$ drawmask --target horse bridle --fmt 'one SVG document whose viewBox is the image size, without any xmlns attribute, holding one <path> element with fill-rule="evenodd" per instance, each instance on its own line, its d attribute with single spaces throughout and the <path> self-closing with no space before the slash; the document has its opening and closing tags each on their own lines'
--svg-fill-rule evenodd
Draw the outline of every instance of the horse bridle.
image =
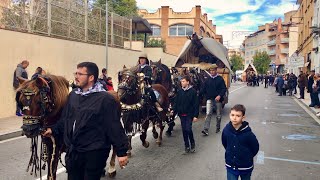
<svg viewBox="0 0 320 180">
<path fill-rule="evenodd" d="M 51 81 L 44 78 L 42 80 L 46 82 L 47 86 L 46 86 L 39 88 L 40 97 L 40 101 L 39 104 L 41 109 L 41 113 L 39 116 L 25 115 L 23 117 L 23 125 L 29 126 L 30 125 L 39 125 L 44 118 L 50 113 L 52 112 L 55 106 L 54 102 L 53 101 L 53 97 L 52 92 L 50 86 Z M 38 93 L 34 91 L 29 89 L 21 89 L 20 92 L 22 94 L 26 97 L 27 101 L 26 105 L 22 106 L 22 110 L 30 110 L 30 109 L 32 102 L 32 97 L 36 95 Z M 47 106 L 48 104 L 48 108 Z"/>
<path fill-rule="evenodd" d="M 134 77 L 134 79 L 130 86 L 129 85 L 125 80 L 125 82 L 121 82 L 118 86 L 118 89 L 124 90 L 124 94 L 126 94 L 133 95 L 137 93 L 137 89 L 139 88 L 139 84 L 137 80 L 137 75 L 136 75 L 132 72 L 130 71 L 126 71 L 128 72 L 124 72 L 122 76 L 125 75 L 127 79 L 130 77 Z"/>
</svg>

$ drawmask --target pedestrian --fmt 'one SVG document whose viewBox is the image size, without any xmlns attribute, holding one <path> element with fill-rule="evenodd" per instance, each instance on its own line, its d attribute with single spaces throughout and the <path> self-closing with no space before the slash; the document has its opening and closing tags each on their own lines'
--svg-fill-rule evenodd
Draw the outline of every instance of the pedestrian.
<svg viewBox="0 0 320 180">
<path fill-rule="evenodd" d="M 163 110 L 161 106 L 157 100 L 157 99 L 153 90 L 151 87 L 152 82 L 151 77 L 152 79 L 152 69 L 150 66 L 149 61 L 147 56 L 148 55 L 144 53 L 139 56 L 138 65 L 138 73 L 143 73 L 145 76 L 145 80 L 147 84 L 147 86 L 145 86 L 145 92 L 149 94 L 150 98 L 158 112 L 164 111 Z"/>
<path fill-rule="evenodd" d="M 77 70 L 75 74 L 75 80 L 77 87 L 70 93 L 61 117 L 57 124 L 47 130 L 42 134 L 47 137 L 53 136 L 58 138 L 62 136 L 66 146 L 66 155 L 65 159 L 68 176 L 68 180 L 99 180 L 105 165 L 112 145 L 117 154 L 120 167 L 125 166 L 128 161 L 126 153 L 128 149 L 128 140 L 120 120 L 120 108 L 115 98 L 106 92 L 98 80 L 99 71 L 96 64 L 91 62 L 83 62 L 77 65 Z"/>
<path fill-rule="evenodd" d="M 268 79 L 269 81 L 269 75 L 267 74 L 265 74 L 264 78 L 265 88 L 268 88 L 268 83 L 269 85 Z"/>
<path fill-rule="evenodd" d="M 244 121 L 246 109 L 242 104 L 238 104 L 231 108 L 230 117 L 230 121 L 223 130 L 222 135 L 222 143 L 225 149 L 225 164 L 227 171 L 227 180 L 237 180 L 240 176 L 242 180 L 250 180 L 252 172 L 254 168 L 253 158 L 258 153 L 259 149 L 259 143 L 255 135 L 252 131 L 247 121 Z"/>
<path fill-rule="evenodd" d="M 204 95 L 206 98 L 206 117 L 204 125 L 204 128 L 202 132 L 205 136 L 209 136 L 209 130 L 211 121 L 213 114 L 213 109 L 215 106 L 217 115 L 216 118 L 216 133 L 220 132 L 220 127 L 222 115 L 221 116 L 222 108 L 222 103 L 227 90 L 225 82 L 221 76 L 217 73 L 217 66 L 216 64 L 212 64 L 209 68 L 209 72 L 210 76 L 205 80 L 203 87 L 200 92 L 200 95 Z"/>
<path fill-rule="evenodd" d="M 297 99 L 304 99 L 304 95 L 305 87 L 307 86 L 308 82 L 307 76 L 302 72 L 304 71 L 300 71 L 300 75 L 298 77 L 298 85 L 300 92 L 300 97 Z"/>
<path fill-rule="evenodd" d="M 291 73 L 293 80 L 293 84 L 294 94 L 297 94 L 297 88 L 296 88 L 298 84 L 297 80 L 298 82 L 298 80 L 297 76 L 295 74 Z"/>
<path fill-rule="evenodd" d="M 278 96 L 282 96 L 283 93 L 283 89 L 285 85 L 284 82 L 283 76 L 282 75 L 278 75 L 278 76 L 275 82 L 277 89 L 277 90 L 279 94 Z"/>
<path fill-rule="evenodd" d="M 308 81 L 307 92 L 310 93 L 311 102 L 309 106 L 310 107 L 314 107 L 319 104 L 318 94 L 316 90 L 314 92 L 314 82 L 315 74 L 315 70 L 312 70 L 309 77 L 308 76 Z"/>
<path fill-rule="evenodd" d="M 36 72 L 35 70 L 35 74 L 33 74 L 31 79 L 34 80 L 32 79 L 37 79 L 38 76 L 42 75 L 43 71 L 44 70 L 40 67 L 37 67 Z"/>
<path fill-rule="evenodd" d="M 13 84 L 14 90 L 18 89 L 20 82 L 19 84 L 19 80 L 23 80 L 24 81 L 28 80 L 28 74 L 26 70 L 29 65 L 29 61 L 25 60 L 22 61 L 22 62 L 18 64 L 14 72 L 13 77 Z M 21 110 L 16 102 L 16 116 L 22 116 Z"/>
<path fill-rule="evenodd" d="M 189 84 L 191 80 L 189 76 L 184 76 L 181 80 L 181 89 L 178 91 L 174 101 L 173 114 L 177 113 L 181 121 L 183 136 L 185 148 L 185 153 L 194 152 L 195 152 L 195 142 L 192 129 L 192 122 L 198 121 L 197 120 L 199 113 L 199 106 L 197 93 L 195 89 Z"/>
</svg>

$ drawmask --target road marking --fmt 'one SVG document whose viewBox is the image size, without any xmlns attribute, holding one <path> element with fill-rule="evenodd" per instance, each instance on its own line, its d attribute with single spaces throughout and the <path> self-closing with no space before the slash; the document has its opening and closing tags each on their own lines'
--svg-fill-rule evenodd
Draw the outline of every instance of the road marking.
<svg viewBox="0 0 320 180">
<path fill-rule="evenodd" d="M 66 171 L 67 170 L 63 167 L 64 168 L 59 168 L 56 173 L 56 175 L 60 174 Z M 139 137 L 140 133 L 137 133 L 131 138 L 134 139 L 136 138 Z M 43 176 L 42 177 L 43 180 L 47 180 L 47 175 L 45 175 Z M 148 132 L 152 130 L 152 127 L 149 127 L 147 131 Z M 35 179 L 38 180 L 40 180 L 40 178 Z"/>
<path fill-rule="evenodd" d="M 305 161 L 299 160 L 287 159 L 283 158 L 271 157 L 265 157 L 265 159 L 275 160 L 280 161 L 292 162 L 297 163 L 309 164 L 316 165 L 320 165 L 320 162 Z"/>
<path fill-rule="evenodd" d="M 0 144 L 8 142 L 15 140 L 22 139 L 23 138 L 27 138 L 24 136 L 18 136 L 20 137 L 11 138 L 6 140 L 0 141 Z"/>
<path fill-rule="evenodd" d="M 305 106 L 295 98 L 293 98 L 295 102 L 309 114 L 320 126 L 320 121 L 318 117 L 317 117 Z"/>
<path fill-rule="evenodd" d="M 242 88 L 246 87 L 248 86 L 242 86 L 230 92 L 230 94 Z"/>
<path fill-rule="evenodd" d="M 290 159 L 282 158 L 272 157 L 268 157 L 264 156 L 264 151 L 259 151 L 257 155 L 257 159 L 256 163 L 259 164 L 264 164 L 264 159 L 274 160 L 279 161 L 291 162 L 298 163 L 309 164 L 316 165 L 320 165 L 320 162 L 307 161 L 299 160 Z"/>
</svg>

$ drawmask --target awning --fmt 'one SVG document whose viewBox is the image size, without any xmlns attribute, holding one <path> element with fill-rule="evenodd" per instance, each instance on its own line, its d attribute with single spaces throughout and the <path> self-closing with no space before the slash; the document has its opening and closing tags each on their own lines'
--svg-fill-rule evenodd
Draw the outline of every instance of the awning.
<svg viewBox="0 0 320 180">
<path fill-rule="evenodd" d="M 147 20 L 140 17 L 133 17 L 132 20 L 132 33 L 152 33 L 151 27 L 148 21 Z"/>
<path fill-rule="evenodd" d="M 252 68 L 255 72 L 256 74 L 257 72 L 257 71 L 254 65 L 252 64 L 247 64 L 245 68 L 244 67 L 244 72 L 245 72 L 250 68 Z"/>
<path fill-rule="evenodd" d="M 202 49 L 203 48 L 211 54 L 222 62 L 225 66 L 227 68 L 230 70 L 231 70 L 230 63 L 228 59 L 227 60 L 228 54 L 228 52 L 226 47 L 225 47 L 220 43 L 215 40 L 215 39 L 205 37 L 198 41 L 203 45 Z M 183 64 L 179 61 L 183 61 L 183 63 L 191 63 L 189 62 L 188 61 L 188 57 L 186 56 L 190 55 L 190 50 L 195 48 L 195 46 L 192 42 L 191 40 L 187 40 L 182 49 L 182 50 L 177 59 L 177 64 Z M 200 62 L 195 62 L 198 63 Z"/>
</svg>

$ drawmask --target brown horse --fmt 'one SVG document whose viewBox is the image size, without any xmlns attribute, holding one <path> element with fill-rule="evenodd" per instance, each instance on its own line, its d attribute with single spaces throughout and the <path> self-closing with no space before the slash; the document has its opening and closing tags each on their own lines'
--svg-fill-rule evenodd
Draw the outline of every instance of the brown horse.
<svg viewBox="0 0 320 180">
<path fill-rule="evenodd" d="M 131 152 L 132 148 L 131 143 L 132 136 L 136 133 L 141 132 L 140 138 L 143 146 L 147 148 L 149 147 L 149 143 L 146 139 L 150 119 L 153 124 L 152 132 L 157 144 L 160 146 L 162 142 L 162 136 L 164 127 L 164 123 L 167 118 L 167 111 L 169 106 L 169 102 L 168 93 L 164 87 L 160 84 L 156 84 L 152 85 L 152 89 L 157 91 L 160 96 L 159 102 L 163 108 L 162 112 L 158 113 L 150 100 L 149 95 L 145 91 L 145 86 L 144 75 L 142 74 L 137 75 L 136 71 L 133 69 L 129 69 L 129 70 L 124 67 L 123 71 L 119 72 L 119 77 L 118 94 L 120 99 L 123 115 L 122 117 L 126 133 L 127 133 L 129 141 L 129 145 L 128 156 L 131 156 Z M 158 125 L 160 129 L 160 135 L 157 133 L 155 126 Z"/>
<path fill-rule="evenodd" d="M 32 153 L 27 170 L 28 172 L 31 165 L 31 176 L 33 172 L 36 177 L 39 170 L 41 178 L 41 169 L 44 170 L 47 162 L 48 168 L 47 179 L 55 180 L 56 178 L 57 165 L 63 151 L 63 141 L 62 137 L 53 137 L 49 138 L 41 136 L 41 142 L 40 159 L 38 153 L 38 138 L 45 129 L 56 124 L 60 117 L 62 110 L 66 103 L 69 92 L 69 83 L 64 77 L 52 75 L 48 75 L 44 76 L 40 76 L 33 80 L 25 81 L 20 80 L 20 86 L 17 90 L 16 97 L 16 101 L 24 114 L 22 128 L 25 135 L 29 138 L 31 138 L 31 149 Z M 115 168 L 115 152 L 113 152 L 108 172 L 111 177 L 115 176 L 116 173 Z M 111 92 L 109 93 L 118 99 L 117 92 Z M 41 168 L 41 162 L 45 162 Z M 120 102 L 119 107 L 120 109 Z"/>
</svg>

